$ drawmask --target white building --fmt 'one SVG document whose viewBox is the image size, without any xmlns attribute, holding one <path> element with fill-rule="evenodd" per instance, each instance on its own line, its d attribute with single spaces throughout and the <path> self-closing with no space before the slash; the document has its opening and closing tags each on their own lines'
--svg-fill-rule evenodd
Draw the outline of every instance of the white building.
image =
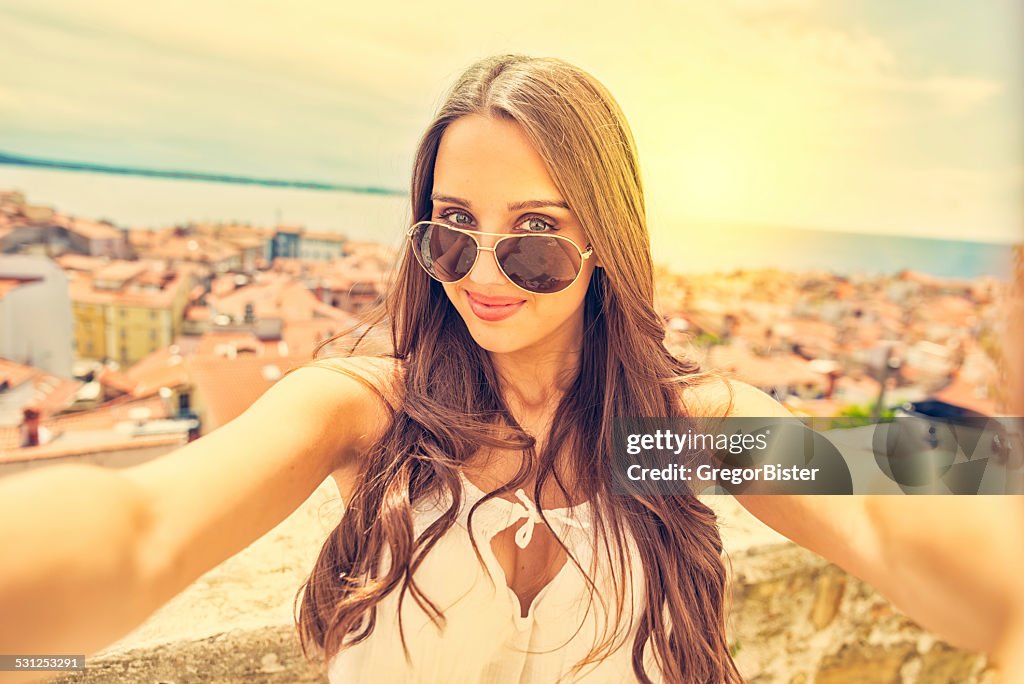
<svg viewBox="0 0 1024 684">
<path fill-rule="evenodd" d="M 59 377 L 70 378 L 72 374 L 73 348 L 74 341 L 72 312 L 67 277 L 59 265 L 46 256 L 0 255 L 0 357 L 43 370 Z"/>
</svg>

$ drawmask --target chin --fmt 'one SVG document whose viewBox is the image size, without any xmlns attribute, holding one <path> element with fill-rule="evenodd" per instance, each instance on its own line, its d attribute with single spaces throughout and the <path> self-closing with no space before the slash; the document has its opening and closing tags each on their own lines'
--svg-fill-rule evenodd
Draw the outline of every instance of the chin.
<svg viewBox="0 0 1024 684">
<path fill-rule="evenodd" d="M 508 353 L 520 350 L 529 344 L 531 340 L 524 339 L 521 335 L 504 330 L 493 329 L 481 330 L 478 326 L 470 325 L 469 330 L 472 337 L 480 347 L 491 353 Z"/>
</svg>

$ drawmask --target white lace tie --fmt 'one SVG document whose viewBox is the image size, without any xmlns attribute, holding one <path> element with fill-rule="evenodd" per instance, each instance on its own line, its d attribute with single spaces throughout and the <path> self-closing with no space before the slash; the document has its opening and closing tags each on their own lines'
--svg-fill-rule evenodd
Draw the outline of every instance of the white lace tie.
<svg viewBox="0 0 1024 684">
<path fill-rule="evenodd" d="M 526 494 L 521 487 L 514 493 L 521 503 L 514 503 L 515 514 L 512 521 L 524 518 L 528 521 L 518 529 L 515 536 L 516 545 L 525 549 L 532 539 L 535 525 L 544 522 L 535 504 Z M 556 520 L 566 525 L 574 526 L 580 529 L 584 529 L 588 527 L 587 523 L 574 518 L 566 513 L 558 510 L 544 512 L 549 519 Z"/>
</svg>

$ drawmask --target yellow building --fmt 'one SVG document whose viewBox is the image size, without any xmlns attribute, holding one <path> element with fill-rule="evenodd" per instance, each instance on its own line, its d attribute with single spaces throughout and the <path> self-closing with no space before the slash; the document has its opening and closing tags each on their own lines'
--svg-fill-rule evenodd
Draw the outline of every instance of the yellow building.
<svg viewBox="0 0 1024 684">
<path fill-rule="evenodd" d="M 77 301 L 72 299 L 72 307 L 74 330 L 75 354 L 77 358 L 96 359 L 105 358 L 105 304 L 86 301 Z"/>
<path fill-rule="evenodd" d="M 70 284 L 75 330 L 75 349 L 79 358 L 116 361 L 123 366 L 131 365 L 157 349 L 168 346 L 181 331 L 191 278 L 185 272 L 164 270 L 150 262 L 128 261 L 113 261 L 89 273 L 77 272 Z"/>
</svg>

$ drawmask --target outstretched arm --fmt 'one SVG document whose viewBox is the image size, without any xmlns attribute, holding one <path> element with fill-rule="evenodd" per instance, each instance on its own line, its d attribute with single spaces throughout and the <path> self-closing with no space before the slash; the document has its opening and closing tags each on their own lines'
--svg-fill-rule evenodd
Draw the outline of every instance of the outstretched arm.
<svg viewBox="0 0 1024 684">
<path fill-rule="evenodd" d="M 755 516 L 780 533 L 869 583 L 918 623 L 956 645 L 1005 659 L 1010 638 L 1024 639 L 1024 499 L 1014 496 L 868 496 L 736 495 L 736 499 Z M 744 383 L 732 382 L 735 394 L 731 416 L 791 417 L 792 413 L 762 391 Z"/>
<path fill-rule="evenodd" d="M 266 533 L 295 510 L 334 469 L 350 469 L 384 414 L 383 406 L 361 382 L 321 368 L 300 368 L 278 381 L 237 419 L 164 457 L 128 469 L 116 470 L 89 465 L 60 465 L 8 477 L 0 482 L 0 544 L 5 558 L 0 565 L 0 654 L 90 654 L 120 638 L 200 576 Z M 345 359 L 336 361 L 366 376 L 365 361 Z M 0 682 L 24 681 L 23 674 L 0 673 Z"/>
</svg>

